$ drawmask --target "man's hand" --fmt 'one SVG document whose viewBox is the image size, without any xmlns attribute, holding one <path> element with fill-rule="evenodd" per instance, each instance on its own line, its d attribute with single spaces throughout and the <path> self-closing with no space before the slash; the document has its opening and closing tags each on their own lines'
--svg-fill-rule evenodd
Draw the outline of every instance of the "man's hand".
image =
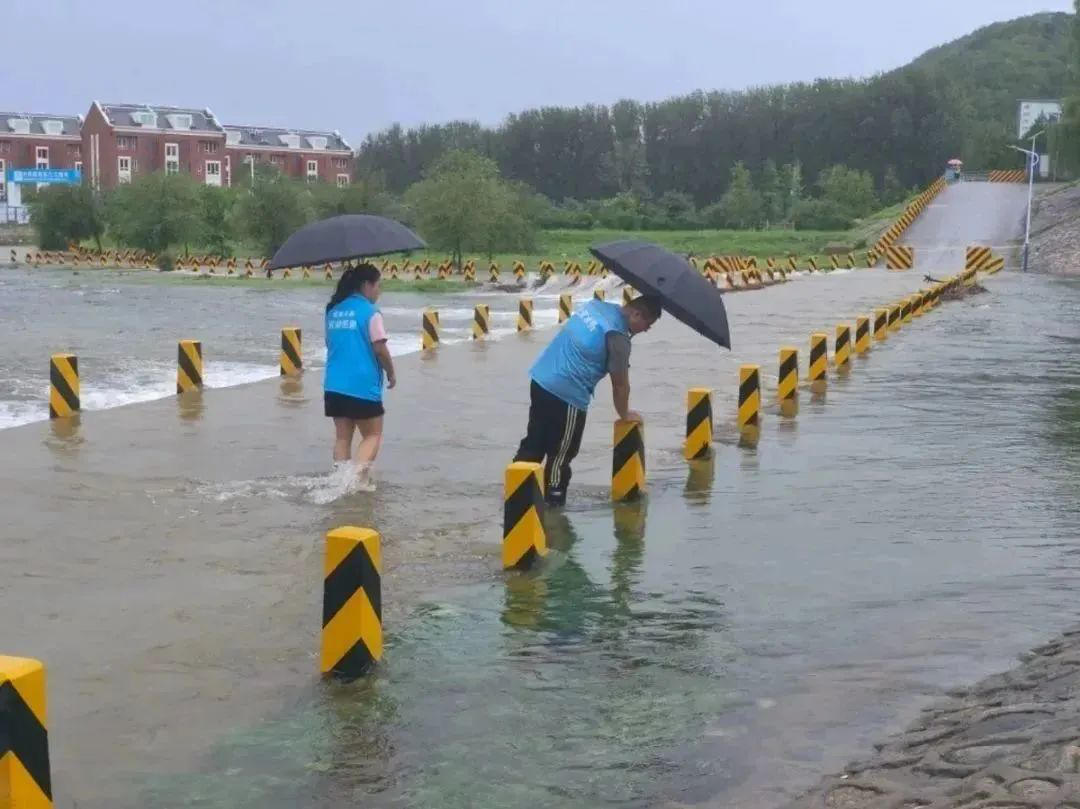
<svg viewBox="0 0 1080 809">
<path fill-rule="evenodd" d="M 639 423 L 643 423 L 643 418 L 639 412 L 631 410 L 627 412 L 624 421 Z"/>
</svg>

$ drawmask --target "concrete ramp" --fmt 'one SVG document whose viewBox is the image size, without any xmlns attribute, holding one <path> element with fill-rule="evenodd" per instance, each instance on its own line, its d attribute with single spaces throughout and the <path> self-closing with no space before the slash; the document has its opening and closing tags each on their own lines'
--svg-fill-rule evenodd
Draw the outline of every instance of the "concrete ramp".
<svg viewBox="0 0 1080 809">
<path fill-rule="evenodd" d="M 995 253 L 1005 257 L 1008 268 L 1017 266 L 1015 249 L 1023 237 L 1027 189 L 1024 185 L 1001 183 L 960 183 L 946 188 L 923 212 L 900 239 L 899 244 L 915 247 L 915 268 L 921 271 L 932 272 L 955 271 L 964 267 L 965 249 L 968 245 L 991 246 Z"/>
</svg>

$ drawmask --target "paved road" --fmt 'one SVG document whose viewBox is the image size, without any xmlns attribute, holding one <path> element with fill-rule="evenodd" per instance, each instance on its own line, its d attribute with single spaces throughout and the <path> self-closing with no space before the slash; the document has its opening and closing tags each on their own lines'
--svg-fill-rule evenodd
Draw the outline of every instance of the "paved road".
<svg viewBox="0 0 1080 809">
<path fill-rule="evenodd" d="M 1004 256 L 1008 268 L 1016 265 L 1016 250 L 1003 249 L 1022 241 L 1027 193 L 1026 185 L 978 182 L 952 185 L 942 192 L 901 238 L 901 244 L 915 247 L 916 269 L 928 272 L 954 271 L 963 267 L 965 248 L 969 245 L 983 245 L 998 248 L 995 252 Z"/>
</svg>

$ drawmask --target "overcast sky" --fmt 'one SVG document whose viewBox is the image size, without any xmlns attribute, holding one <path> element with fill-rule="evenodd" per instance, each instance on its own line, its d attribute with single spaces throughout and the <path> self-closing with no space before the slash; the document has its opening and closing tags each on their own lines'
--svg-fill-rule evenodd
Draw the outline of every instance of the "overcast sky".
<svg viewBox="0 0 1080 809">
<path fill-rule="evenodd" d="M 992 22 L 1040 11 L 1071 11 L 1072 0 L 761 0 L 387 0 L 11 0 L 0 0 L 0 109 L 85 114 L 92 100 L 208 107 L 225 123 L 338 129 L 356 146 L 367 132 L 398 122 L 406 125 L 462 118 L 496 123 L 509 113 L 533 106 L 613 102 L 624 97 L 651 101 L 695 89 L 729 89 L 826 76 L 863 76 L 902 65 L 925 50 Z"/>
</svg>

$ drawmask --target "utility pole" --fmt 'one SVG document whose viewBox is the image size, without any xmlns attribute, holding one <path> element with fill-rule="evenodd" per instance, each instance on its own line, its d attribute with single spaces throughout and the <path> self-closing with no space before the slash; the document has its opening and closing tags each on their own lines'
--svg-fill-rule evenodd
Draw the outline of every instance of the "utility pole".
<svg viewBox="0 0 1080 809">
<path fill-rule="evenodd" d="M 1028 162 L 1028 195 L 1026 217 L 1026 224 L 1023 261 L 1023 271 L 1027 273 L 1029 265 L 1030 237 L 1033 194 L 1033 186 L 1035 170 L 1039 163 L 1039 156 L 1036 150 L 1036 139 L 1045 133 L 1045 129 L 1033 134 L 1031 148 L 1030 150 L 1015 146 L 1009 147 L 1015 150 L 1025 154 Z"/>
</svg>

